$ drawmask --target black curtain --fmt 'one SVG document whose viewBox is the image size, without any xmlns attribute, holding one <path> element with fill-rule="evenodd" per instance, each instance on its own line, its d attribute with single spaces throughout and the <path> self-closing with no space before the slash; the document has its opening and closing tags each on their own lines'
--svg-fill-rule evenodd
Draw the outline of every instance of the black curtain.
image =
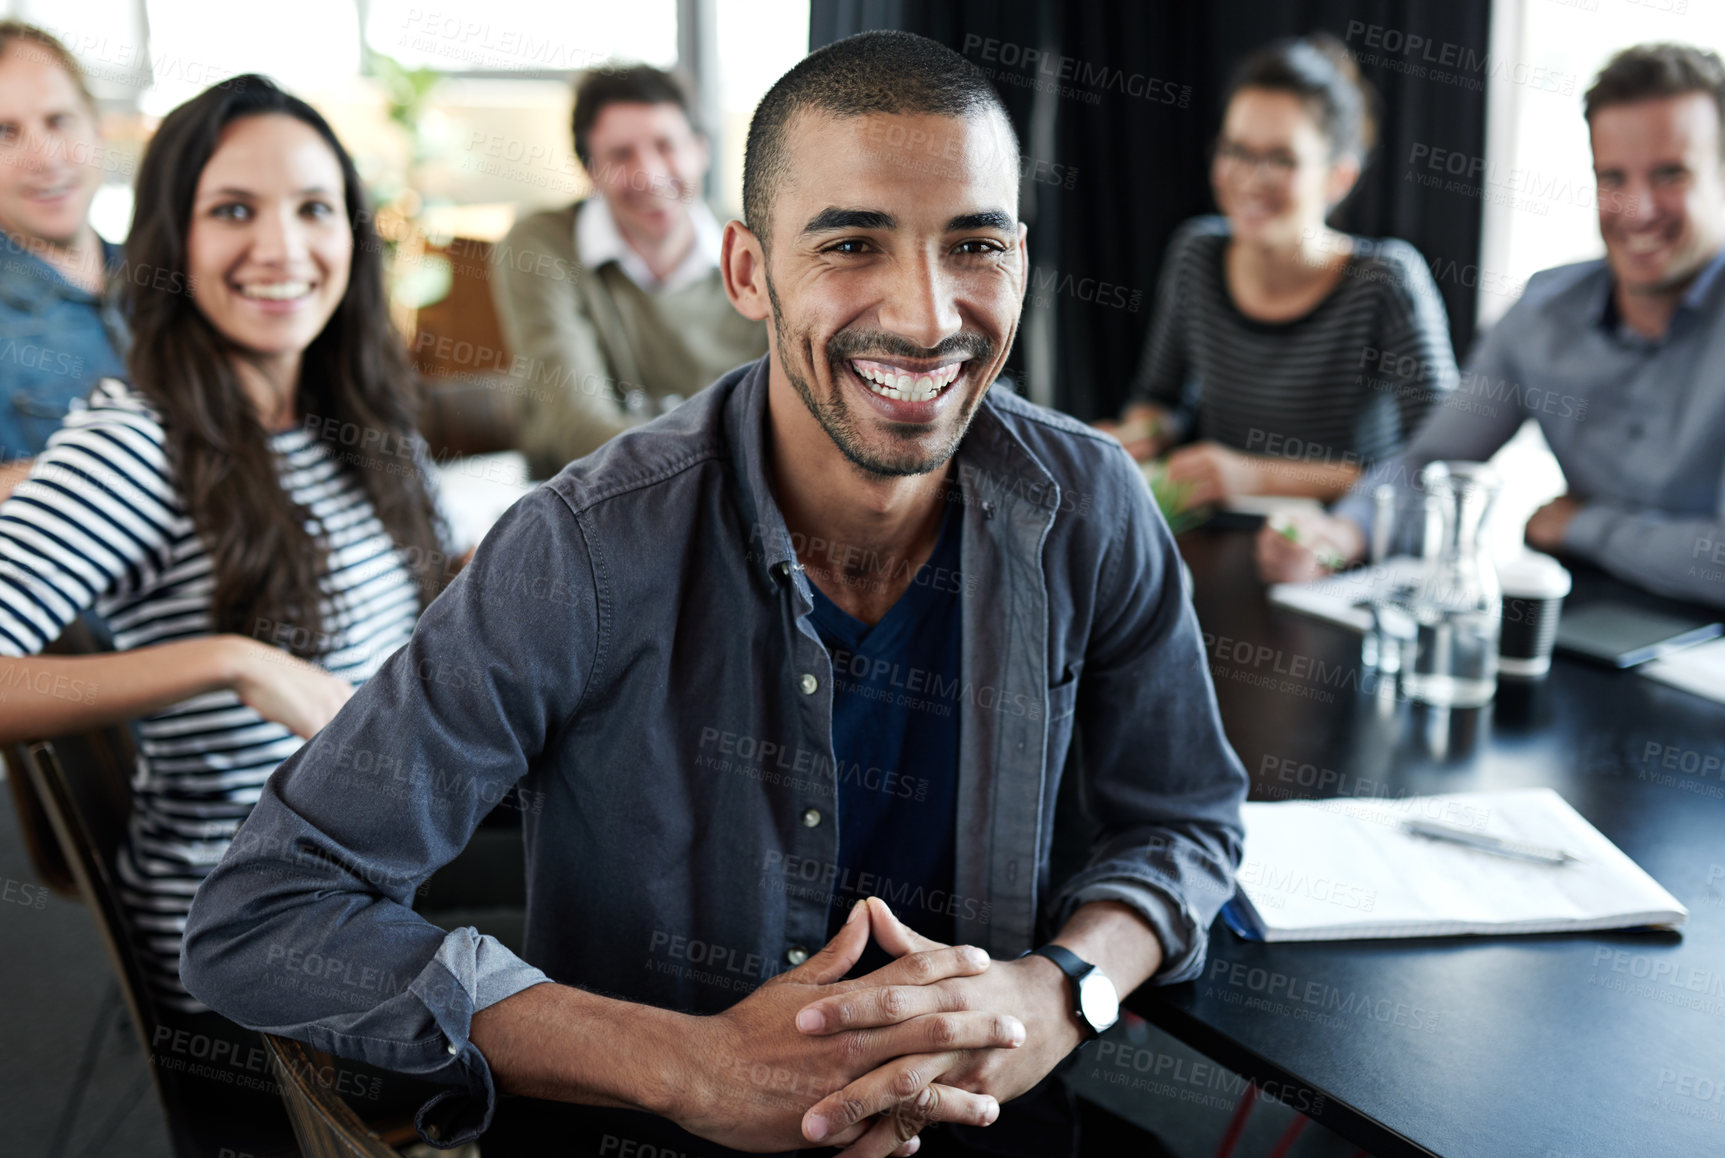
<svg viewBox="0 0 1725 1158">
<path fill-rule="evenodd" d="M 1032 299 L 1053 309 L 1055 342 L 1054 405 L 1086 419 L 1116 412 L 1139 362 L 1165 244 L 1180 221 L 1214 209 L 1208 182 L 1208 149 L 1221 120 L 1223 90 L 1235 61 L 1270 39 L 1324 30 L 1344 41 L 1381 97 L 1379 144 L 1359 186 L 1335 218 L 1339 228 L 1369 236 L 1402 238 L 1421 250 L 1443 295 L 1457 352 L 1464 356 L 1474 333 L 1483 190 L 1433 162 L 1484 157 L 1487 74 L 1515 65 L 1489 55 L 1490 0 L 1106 0 L 1102 2 L 943 0 L 812 0 L 810 48 L 871 28 L 901 28 L 939 39 L 989 72 L 1007 104 L 1036 178 L 1025 181 L 1023 212 L 1032 229 Z M 1053 108 L 1052 132 L 1032 132 L 1038 85 Z"/>
</svg>

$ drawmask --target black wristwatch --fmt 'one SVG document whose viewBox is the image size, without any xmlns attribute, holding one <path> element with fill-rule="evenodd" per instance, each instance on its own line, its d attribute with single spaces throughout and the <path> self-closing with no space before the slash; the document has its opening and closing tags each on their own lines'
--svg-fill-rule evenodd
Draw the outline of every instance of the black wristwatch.
<svg viewBox="0 0 1725 1158">
<path fill-rule="evenodd" d="M 1112 982 L 1097 968 L 1062 946 L 1049 944 L 1026 952 L 1020 956 L 1040 955 L 1055 963 L 1068 978 L 1071 986 L 1075 1011 L 1081 1026 L 1088 1028 L 1092 1036 L 1101 1034 L 1118 1020 L 1119 1008 L 1118 994 Z"/>
</svg>

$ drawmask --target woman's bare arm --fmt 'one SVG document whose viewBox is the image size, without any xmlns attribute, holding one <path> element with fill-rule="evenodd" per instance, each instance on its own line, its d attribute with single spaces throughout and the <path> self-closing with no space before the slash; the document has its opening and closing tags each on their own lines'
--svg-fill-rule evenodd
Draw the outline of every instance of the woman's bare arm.
<svg viewBox="0 0 1725 1158">
<path fill-rule="evenodd" d="M 324 725 L 352 692 L 346 681 L 278 649 L 239 635 L 225 634 L 100 655 L 0 657 L 0 743 L 13 744 L 95 729 L 146 715 L 201 694 L 230 688 L 263 716 L 307 737 Z"/>
</svg>

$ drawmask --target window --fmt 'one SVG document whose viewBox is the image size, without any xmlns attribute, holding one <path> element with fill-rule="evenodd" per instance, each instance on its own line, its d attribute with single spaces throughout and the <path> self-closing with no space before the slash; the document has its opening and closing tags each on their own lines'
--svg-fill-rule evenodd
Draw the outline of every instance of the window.
<svg viewBox="0 0 1725 1158">
<path fill-rule="evenodd" d="M 562 0 L 552 5 L 539 0 L 449 0 L 428 5 L 421 0 L 370 0 L 365 25 L 366 46 L 409 66 L 455 72 L 567 75 L 615 59 L 669 67 L 678 60 L 676 0 Z"/>
<path fill-rule="evenodd" d="M 147 0 L 150 66 L 153 82 L 137 99 L 141 112 L 160 116 L 224 78 L 252 71 L 269 76 L 288 90 L 299 93 L 326 91 L 350 81 L 359 73 L 356 0 L 295 0 L 294 4 L 256 4 L 241 10 L 225 0 Z"/>
<path fill-rule="evenodd" d="M 720 212 L 741 217 L 742 167 L 749 119 L 769 87 L 808 53 L 809 7 L 807 0 L 716 0 L 718 79 L 718 109 L 705 112 L 709 129 L 717 136 L 713 165 L 714 200 Z"/>
<path fill-rule="evenodd" d="M 73 4 L 62 0 L 16 0 L 12 3 L 0 3 L 0 14 L 42 27 L 61 40 L 81 63 L 93 95 L 99 100 L 130 102 L 147 79 L 142 0 L 78 0 Z"/>
</svg>

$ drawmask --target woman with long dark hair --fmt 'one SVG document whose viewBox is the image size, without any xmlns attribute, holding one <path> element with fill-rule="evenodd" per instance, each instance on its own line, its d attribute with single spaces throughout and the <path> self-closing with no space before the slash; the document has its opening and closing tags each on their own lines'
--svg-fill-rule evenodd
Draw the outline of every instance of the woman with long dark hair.
<svg viewBox="0 0 1725 1158">
<path fill-rule="evenodd" d="M 169 113 L 144 154 L 123 271 L 133 334 L 128 384 L 106 379 L 52 438 L 27 479 L 0 508 L 0 654 L 0 677 L 0 739 L 16 742 L 135 720 L 140 752 L 129 838 L 117 868 L 147 973 L 163 1008 L 201 1012 L 177 978 L 181 935 L 194 889 L 226 849 L 274 767 L 320 727 L 407 637 L 444 578 L 450 551 L 414 423 L 415 392 L 401 340 L 388 321 L 378 248 L 355 167 L 324 119 L 308 105 L 256 75 L 227 80 Z M 112 628 L 117 652 L 93 656 L 36 657 L 75 617 L 92 608 Z"/>
</svg>

